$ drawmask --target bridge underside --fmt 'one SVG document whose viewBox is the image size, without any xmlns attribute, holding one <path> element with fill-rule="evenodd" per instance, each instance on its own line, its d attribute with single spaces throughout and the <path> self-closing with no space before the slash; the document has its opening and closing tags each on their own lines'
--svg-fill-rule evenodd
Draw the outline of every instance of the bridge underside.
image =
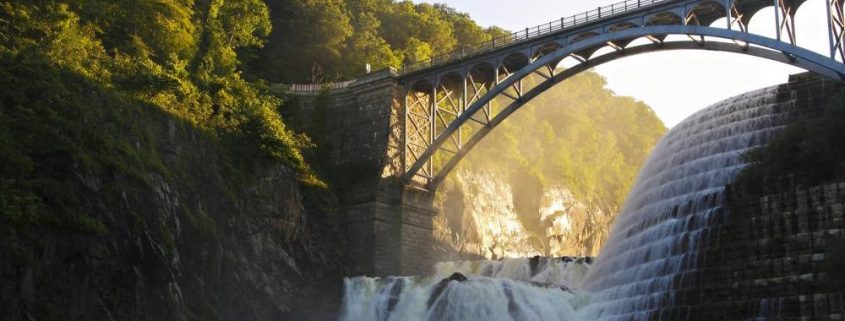
<svg viewBox="0 0 845 321">
<path fill-rule="evenodd" d="M 803 1 L 773 0 L 759 1 L 653 1 L 651 5 L 628 8 L 628 1 L 620 12 L 572 27 L 555 30 L 555 25 L 549 23 L 548 32 L 526 30 L 520 40 L 520 33 L 512 35 L 515 41 L 500 48 L 458 58 L 441 65 L 415 69 L 399 78 L 405 90 L 402 166 L 404 183 L 434 190 L 469 151 L 506 118 L 537 96 L 560 82 L 588 69 L 614 60 L 647 52 L 690 49 L 729 52 L 750 55 L 780 62 L 815 72 L 840 81 L 845 80 L 845 67 L 839 60 L 845 59 L 842 42 L 843 19 L 842 0 L 829 0 L 826 15 L 829 19 L 830 54 L 826 56 L 796 46 L 794 16 Z M 766 7 L 774 7 L 776 38 L 749 33 L 747 27 L 752 17 Z M 569 57 L 580 63 L 567 69 L 558 69 L 560 62 Z M 665 41 L 669 35 L 681 35 L 690 39 L 683 41 Z M 612 48 L 611 52 L 603 54 L 597 52 L 604 47 Z M 647 38 L 646 45 L 634 40 Z M 716 21 L 726 17 L 723 27 Z M 530 77 L 540 81 L 527 81 Z"/>
</svg>

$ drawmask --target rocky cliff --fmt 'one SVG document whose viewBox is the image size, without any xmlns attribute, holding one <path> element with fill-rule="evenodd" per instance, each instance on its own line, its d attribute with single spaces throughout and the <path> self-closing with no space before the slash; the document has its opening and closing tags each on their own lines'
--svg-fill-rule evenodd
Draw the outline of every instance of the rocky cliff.
<svg viewBox="0 0 845 321">
<path fill-rule="evenodd" d="M 495 173 L 486 171 L 459 170 L 443 188 L 436 201 L 441 213 L 435 218 L 435 234 L 441 245 L 440 253 L 446 259 L 482 257 L 490 259 L 541 256 L 595 256 L 608 234 L 615 212 L 594 204 L 588 204 L 576 198 L 570 190 L 562 186 L 545 187 L 540 184 L 527 183 L 520 179 L 512 180 Z"/>
<path fill-rule="evenodd" d="M 337 238 L 329 214 L 316 211 L 304 204 L 304 192 L 294 171 L 281 165 L 240 166 L 206 135 L 186 124 L 154 110 L 144 110 L 131 122 L 143 131 L 126 130 L 113 140 L 129 142 L 128 151 L 160 156 L 161 168 L 135 172 L 131 175 L 109 166 L 82 165 L 83 159 L 35 160 L 35 166 L 43 184 L 56 184 L 66 190 L 82 191 L 75 210 L 94 227 L 83 229 L 53 224 L 23 224 L 10 219 L 10 212 L 0 216 L 0 312 L 4 320 L 325 320 L 333 319 L 333 310 L 324 306 L 336 307 L 345 264 L 340 259 L 344 241 Z M 47 206 L 62 195 L 45 195 Z M 43 164 L 57 164 L 55 168 L 44 168 Z M 90 104 L 101 103 L 93 97 Z M 148 133 L 144 138 L 135 132 Z"/>
</svg>

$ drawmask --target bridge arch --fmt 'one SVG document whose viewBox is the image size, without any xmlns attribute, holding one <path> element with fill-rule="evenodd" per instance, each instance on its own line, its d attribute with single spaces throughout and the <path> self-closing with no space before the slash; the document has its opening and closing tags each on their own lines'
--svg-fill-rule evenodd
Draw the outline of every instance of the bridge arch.
<svg viewBox="0 0 845 321">
<path fill-rule="evenodd" d="M 482 96 L 467 100 L 463 112 L 444 128 L 439 131 L 431 144 L 406 171 L 403 180 L 406 184 L 413 184 L 415 177 L 422 177 L 423 186 L 431 190 L 435 189 L 465 156 L 485 137 L 508 117 L 531 100 L 560 82 L 596 66 L 619 59 L 644 53 L 666 50 L 680 50 L 685 49 L 718 51 L 749 55 L 789 64 L 839 80 L 845 79 L 845 66 L 830 58 L 788 43 L 745 32 L 698 25 L 654 25 L 595 35 L 538 56 L 526 63 L 524 55 L 515 56 L 521 59 L 521 67 L 494 84 L 488 84 Z M 618 46 L 610 53 L 596 55 L 571 68 L 559 72 L 547 67 L 578 53 L 592 52 L 609 44 L 622 43 L 643 37 L 650 37 L 652 43 L 627 47 Z M 458 148 L 450 150 L 448 160 L 438 169 L 433 168 L 432 156 L 448 142 L 448 146 Z M 455 135 L 466 134 L 462 127 L 467 124 L 480 122 L 484 125 L 470 134 L 466 140 L 455 141 Z M 495 114 L 489 111 L 491 101 L 495 98 L 504 96 L 510 99 L 508 104 Z M 544 80 L 532 88 L 522 88 L 522 80 L 533 74 L 541 75 Z M 689 35 L 691 40 L 666 42 L 655 39 L 655 35 L 663 36 L 674 35 Z M 733 42 L 707 41 L 705 37 L 733 40 Z M 419 174 L 425 165 L 424 175 Z M 477 116 L 483 113 L 484 117 Z"/>
</svg>

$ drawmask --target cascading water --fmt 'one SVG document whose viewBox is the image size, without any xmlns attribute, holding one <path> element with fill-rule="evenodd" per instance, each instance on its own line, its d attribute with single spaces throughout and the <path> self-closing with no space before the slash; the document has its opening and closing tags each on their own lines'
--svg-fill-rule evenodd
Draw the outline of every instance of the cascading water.
<svg viewBox="0 0 845 321">
<path fill-rule="evenodd" d="M 516 259 L 512 260 L 441 263 L 437 265 L 438 276 L 406 278 L 347 278 L 341 321 L 430 320 L 465 321 L 488 320 L 647 320 L 667 317 L 665 308 L 676 304 L 675 291 L 689 284 L 699 284 L 702 279 L 697 252 L 706 247 L 712 237 L 710 227 L 727 219 L 722 208 L 724 188 L 744 166 L 742 154 L 765 143 L 783 129 L 794 107 L 794 101 L 778 101 L 779 88 L 774 87 L 741 95 L 698 112 L 670 131 L 657 146 L 641 172 L 604 248 L 595 263 L 562 259 Z M 461 273 L 443 279 L 454 272 Z"/>
<path fill-rule="evenodd" d="M 441 263 L 436 266 L 437 276 L 429 277 L 353 278 L 345 280 L 345 293 L 341 321 L 453 321 L 486 320 L 494 321 L 531 320 L 567 321 L 576 320 L 575 309 L 585 303 L 584 298 L 575 291 L 589 267 L 589 259 L 556 258 L 552 259 L 535 258 L 531 259 L 512 259 L 500 261 L 476 261 Z"/>
<path fill-rule="evenodd" d="M 548 285 L 574 289 L 579 289 L 593 259 L 588 257 L 576 258 L 571 257 L 553 258 L 536 257 L 528 259 L 509 259 L 498 261 L 475 261 L 443 262 L 439 263 L 434 267 L 438 275 L 449 275 L 453 273 L 460 273 L 466 275 L 508 279 L 537 284 Z"/>
<path fill-rule="evenodd" d="M 746 152 L 763 144 L 780 132 L 787 121 L 794 104 L 790 102 L 778 102 L 778 87 L 773 87 L 744 94 L 708 108 L 690 117 L 667 134 L 657 146 L 641 172 L 612 230 L 610 238 L 601 252 L 595 266 L 585 280 L 585 288 L 593 293 L 595 302 L 582 312 L 588 320 L 648 320 L 666 316 L 664 308 L 676 304 L 675 290 L 690 284 L 700 284 L 703 275 L 699 270 L 698 253 L 711 239 L 710 225 L 726 219 L 722 207 L 725 187 L 745 165 L 742 156 Z"/>
</svg>

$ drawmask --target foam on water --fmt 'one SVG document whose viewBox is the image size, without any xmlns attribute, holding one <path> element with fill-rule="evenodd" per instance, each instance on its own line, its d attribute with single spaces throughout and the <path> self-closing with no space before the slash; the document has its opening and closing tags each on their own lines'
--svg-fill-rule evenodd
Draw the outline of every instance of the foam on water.
<svg viewBox="0 0 845 321">
<path fill-rule="evenodd" d="M 589 269 L 591 258 L 546 258 L 538 257 L 530 259 L 508 259 L 496 261 L 475 261 L 443 262 L 436 264 L 435 269 L 438 275 L 448 276 L 456 272 L 465 275 L 508 279 L 539 284 L 553 285 L 574 290 L 580 289 L 584 278 Z"/>
<path fill-rule="evenodd" d="M 576 321 L 575 309 L 587 303 L 585 297 L 573 292 L 574 285 L 579 284 L 589 267 L 587 262 L 560 258 L 550 259 L 541 258 L 537 259 L 513 259 L 501 261 L 474 261 L 441 263 L 437 265 L 437 277 L 350 278 L 345 280 L 345 293 L 341 321 L 450 321 L 489 320 L 494 321 L 531 320 Z M 450 281 L 445 278 L 456 272 L 469 277 L 464 281 Z"/>
</svg>

